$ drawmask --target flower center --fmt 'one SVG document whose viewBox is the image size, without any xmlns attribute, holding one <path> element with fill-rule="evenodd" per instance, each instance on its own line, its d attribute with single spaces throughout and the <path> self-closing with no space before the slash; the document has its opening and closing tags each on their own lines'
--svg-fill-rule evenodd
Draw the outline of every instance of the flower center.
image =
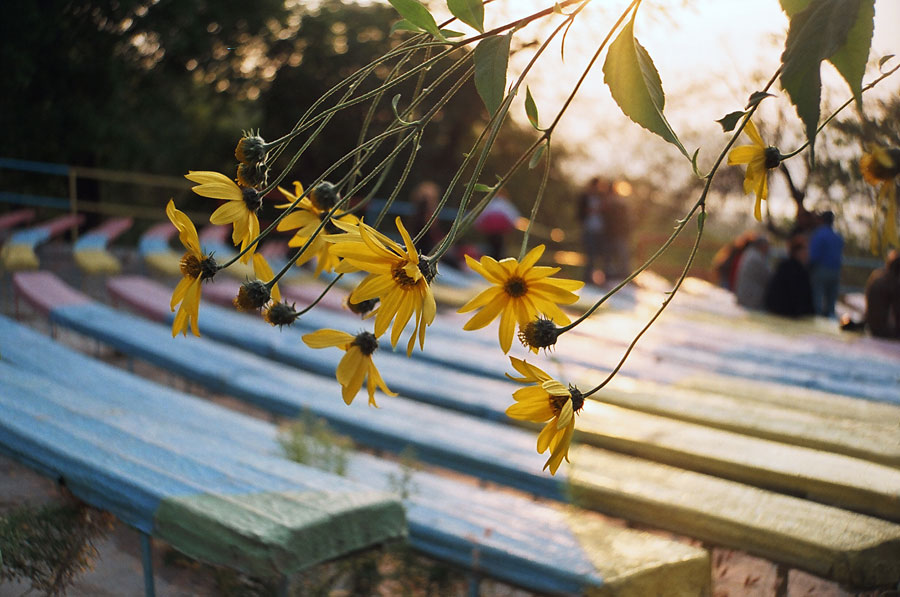
<svg viewBox="0 0 900 597">
<path fill-rule="evenodd" d="M 554 345 L 559 335 L 559 329 L 552 320 L 544 318 L 540 318 L 529 322 L 525 325 L 520 327 L 518 334 L 519 341 L 526 347 L 537 349 L 544 348 L 548 348 Z"/>
<path fill-rule="evenodd" d="M 182 258 L 180 262 L 180 271 L 184 276 L 197 279 L 200 276 L 201 272 L 200 260 L 194 255 L 190 253 L 186 253 Z"/>
<path fill-rule="evenodd" d="M 765 169 L 771 169 L 776 168 L 781 162 L 781 155 L 779 150 L 776 147 L 770 146 L 765 149 L 764 153 L 765 163 Z"/>
<path fill-rule="evenodd" d="M 366 356 L 370 356 L 378 347 L 378 342 L 376 336 L 370 332 L 364 331 L 358 334 L 350 345 L 358 347 L 361 353 Z"/>
<path fill-rule="evenodd" d="M 519 277 L 512 277 L 505 282 L 504 291 L 511 297 L 515 298 L 523 296 L 527 293 L 527 286 L 524 280 Z"/>
<path fill-rule="evenodd" d="M 408 275 L 405 269 L 405 264 L 401 263 L 396 265 L 392 269 L 392 278 L 395 283 L 404 288 L 408 288 L 416 285 L 417 281 Z"/>
<path fill-rule="evenodd" d="M 583 408 L 584 402 L 584 398 L 581 392 L 576 387 L 569 385 L 569 396 L 562 396 L 550 395 L 549 399 L 551 407 L 555 414 L 559 415 L 566 402 L 570 399 L 572 400 L 573 413 L 577 413 Z"/>
<path fill-rule="evenodd" d="M 252 213 L 256 213 L 262 206 L 262 198 L 256 189 L 248 187 L 242 187 L 243 200 L 248 210 Z"/>
<path fill-rule="evenodd" d="M 183 275 L 191 278 L 205 280 L 213 278 L 218 271 L 218 267 L 214 259 L 210 256 L 201 259 L 190 253 L 185 253 L 180 262 L 180 270 Z"/>
</svg>

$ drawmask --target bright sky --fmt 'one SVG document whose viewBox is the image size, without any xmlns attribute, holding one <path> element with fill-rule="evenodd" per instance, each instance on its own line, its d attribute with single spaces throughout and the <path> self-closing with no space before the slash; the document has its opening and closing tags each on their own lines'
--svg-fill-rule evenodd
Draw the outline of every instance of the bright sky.
<svg viewBox="0 0 900 597">
<path fill-rule="evenodd" d="M 777 69 L 788 22 L 777 0 L 645 0 L 635 27 L 636 36 L 647 49 L 659 70 L 667 98 L 667 115 L 689 149 L 702 146 L 701 156 L 715 152 L 716 146 L 707 143 L 721 139 L 721 129 L 714 121 L 727 113 L 742 108 L 748 96 Z M 600 58 L 559 130 L 570 144 L 583 149 L 586 155 L 575 163 L 573 175 L 585 179 L 592 168 L 608 169 L 611 173 L 640 174 L 646 163 L 629 146 L 663 152 L 677 159 L 678 153 L 625 119 L 613 103 L 603 83 Z M 627 0 L 597 0 L 590 4 L 568 35 L 565 62 L 561 62 L 557 45 L 528 80 L 544 120 L 548 121 L 621 10 L 628 4 Z M 886 54 L 900 52 L 900 0 L 876 0 L 876 25 L 870 65 Z M 532 13 L 546 6 L 545 0 L 518 0 L 514 3 L 498 0 L 485 8 L 491 24 L 499 24 L 513 17 Z M 823 79 L 840 101 L 846 98 L 849 90 L 829 64 L 823 66 Z M 887 81 L 871 94 L 898 93 L 900 76 L 897 81 Z M 513 69 L 521 69 L 525 60 L 513 60 Z"/>
<path fill-rule="evenodd" d="M 660 73 L 666 96 L 666 115 L 690 152 L 700 146 L 700 167 L 709 165 L 726 140 L 716 120 L 732 111 L 742 109 L 750 93 L 759 89 L 778 67 L 788 23 L 778 0 L 644 0 L 635 28 L 636 36 L 648 51 Z M 557 130 L 558 138 L 578 154 L 567 163 L 574 180 L 582 181 L 596 174 L 639 177 L 663 163 L 668 171 L 659 168 L 659 176 L 670 176 L 671 170 L 686 178 L 690 176 L 690 167 L 675 148 L 630 122 L 613 102 L 603 82 L 601 56 Z M 559 43 L 551 47 L 527 79 L 544 124 L 551 120 L 606 33 L 630 0 L 593 0 L 567 34 L 565 60 L 560 59 Z M 900 0 L 876 0 L 875 32 L 869 61 L 871 72 L 880 57 L 896 53 L 900 61 Z M 486 6 L 486 26 L 490 28 L 551 6 L 551 0 L 495 0 Z M 823 113 L 849 97 L 849 89 L 829 64 L 822 66 L 825 87 Z M 557 15 L 516 33 L 516 40 L 542 39 L 562 18 Z M 900 74 L 865 95 L 869 98 L 900 93 Z M 511 60 L 510 77 L 515 76 L 526 64 L 531 52 L 522 52 Z M 761 117 L 788 102 L 786 97 L 775 97 L 763 103 Z M 449 16 L 443 0 L 429 1 L 437 17 Z M 522 92 L 513 110 L 514 116 L 525 123 Z M 795 121 L 798 136 L 803 133 L 799 120 Z M 790 209 L 789 200 L 785 200 L 784 209 Z M 472 33 L 464 25 L 458 29 Z M 772 91 L 783 96 L 777 86 Z"/>
</svg>

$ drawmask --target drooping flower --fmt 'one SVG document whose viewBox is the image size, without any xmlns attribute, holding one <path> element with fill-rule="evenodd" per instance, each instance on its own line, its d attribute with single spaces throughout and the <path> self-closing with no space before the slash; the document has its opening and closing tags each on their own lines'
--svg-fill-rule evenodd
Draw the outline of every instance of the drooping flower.
<svg viewBox="0 0 900 597">
<path fill-rule="evenodd" d="M 233 303 L 237 310 L 245 312 L 256 311 L 262 309 L 272 301 L 276 303 L 280 302 L 281 296 L 277 283 L 269 284 L 275 278 L 272 269 L 261 253 L 254 253 L 253 258 L 254 273 L 257 279 L 248 281 L 241 285 L 237 296 L 233 299 Z"/>
<path fill-rule="evenodd" d="M 167 216 L 179 232 L 179 238 L 186 250 L 180 262 L 180 267 L 183 277 L 174 290 L 170 304 L 172 312 L 179 304 L 172 328 L 173 337 L 181 333 L 186 335 L 189 326 L 194 335 L 200 336 L 197 323 L 202 281 L 213 278 L 218 268 L 213 258 L 202 252 L 196 228 L 188 217 L 174 206 L 174 201 L 170 199 L 166 209 Z"/>
<path fill-rule="evenodd" d="M 262 204 L 262 199 L 256 188 L 239 186 L 233 180 L 220 173 L 208 171 L 191 171 L 184 177 L 198 184 L 191 189 L 197 194 L 206 197 L 227 201 L 217 208 L 210 217 L 210 223 L 217 225 L 233 224 L 232 242 L 244 252 L 259 235 L 260 229 L 257 214 Z M 248 263 L 256 248 L 255 244 L 241 258 L 241 263 Z"/>
<path fill-rule="evenodd" d="M 535 384 L 515 391 L 512 397 L 517 401 L 507 409 L 506 414 L 512 418 L 539 423 L 546 423 L 537 439 L 537 452 L 542 453 L 550 449 L 550 456 L 543 469 L 549 469 L 554 476 L 564 457 L 568 462 L 568 451 L 574 431 L 574 414 L 580 411 L 584 404 L 584 397 L 578 389 L 572 386 L 566 387 L 561 383 L 551 378 L 547 373 L 535 366 L 514 357 L 510 357 L 511 364 L 522 377 L 506 376 L 519 383 Z"/>
<path fill-rule="evenodd" d="M 728 165 L 747 164 L 743 186 L 745 193 L 755 193 L 756 199 L 754 210 L 754 216 L 757 221 L 761 221 L 761 202 L 767 199 L 768 192 L 767 171 L 777 167 L 781 162 L 782 157 L 778 149 L 765 144 L 753 122 L 748 120 L 743 130 L 750 138 L 753 144 L 735 147 L 728 154 Z"/>
<path fill-rule="evenodd" d="M 311 348 L 317 349 L 331 347 L 337 347 L 347 352 L 339 363 L 336 372 L 337 381 L 341 384 L 343 401 L 349 406 L 367 378 L 367 387 L 369 398 L 369 405 L 377 407 L 374 396 L 376 387 L 392 397 L 398 395 L 389 390 L 373 362 L 372 355 L 378 347 L 377 337 L 370 332 L 364 331 L 354 336 L 348 333 L 331 329 L 322 329 L 303 336 L 303 341 Z"/>
<path fill-rule="evenodd" d="M 295 209 L 281 220 L 276 229 L 281 231 L 298 229 L 288 244 L 292 247 L 302 247 L 315 232 L 329 211 L 330 207 L 322 207 L 320 202 L 307 195 L 296 205 Z M 338 210 L 313 240 L 297 261 L 296 265 L 302 265 L 314 257 L 317 257 L 315 277 L 323 271 L 332 272 L 339 262 L 339 258 L 331 253 L 332 244 L 323 239 L 323 234 L 333 234 L 341 232 L 334 224 L 335 221 L 341 221 L 355 226 L 359 221 L 355 215 Z M 303 186 L 295 180 L 293 194 L 279 186 L 279 190 L 288 199 L 290 203 L 277 206 L 285 209 L 303 195 Z M 323 195 L 315 192 L 310 195 Z"/>
<path fill-rule="evenodd" d="M 565 325 L 571 322 L 558 305 L 569 305 L 579 300 L 573 292 L 583 287 L 583 282 L 552 277 L 561 268 L 535 265 L 544 252 L 544 245 L 538 245 L 528 252 L 521 262 L 510 257 L 499 261 L 485 255 L 479 262 L 466 255 L 468 266 L 479 273 L 494 286 L 483 291 L 459 309 L 460 314 L 480 309 L 464 326 L 464 330 L 475 330 L 485 327 L 500 315 L 499 341 L 504 353 L 509 351 L 517 325 L 524 326 L 542 314 L 555 323 Z"/>
<path fill-rule="evenodd" d="M 897 228 L 897 195 L 896 191 L 897 179 L 900 174 L 900 149 L 894 148 L 889 149 L 873 145 L 868 153 L 864 154 L 860 161 L 860 170 L 866 182 L 873 186 L 880 185 L 876 202 L 876 216 L 873 220 L 873 225 L 870 238 L 870 249 L 873 254 L 878 254 L 883 251 L 889 246 L 900 247 L 900 239 Z M 879 215 L 883 212 L 884 222 L 879 241 Z"/>
<path fill-rule="evenodd" d="M 410 319 L 415 316 L 415 327 L 407 345 L 407 355 L 411 355 L 417 337 L 423 349 L 426 326 L 433 322 L 436 312 L 436 304 L 430 285 L 434 272 L 428 260 L 419 256 L 407 231 L 398 216 L 396 225 L 404 241 L 404 247 L 360 221 L 356 227 L 339 221 L 335 224 L 347 234 L 330 235 L 328 240 L 334 243 L 331 253 L 343 259 L 336 271 L 343 272 L 359 270 L 369 273 L 349 296 L 349 301 L 356 304 L 379 297 L 380 301 L 375 311 L 375 336 L 381 336 L 393 322 L 391 343 L 394 347 Z"/>
</svg>

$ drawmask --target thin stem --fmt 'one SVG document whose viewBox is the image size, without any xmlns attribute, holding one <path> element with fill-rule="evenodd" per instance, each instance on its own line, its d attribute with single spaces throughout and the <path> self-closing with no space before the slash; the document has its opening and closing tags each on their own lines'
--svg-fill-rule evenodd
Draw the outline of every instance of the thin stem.
<svg viewBox="0 0 900 597">
<path fill-rule="evenodd" d="M 343 276 L 343 274 L 338 274 L 333 279 L 313 302 L 298 312 L 297 313 L 297 317 L 301 316 L 309 311 L 316 306 L 335 285 Z"/>
<path fill-rule="evenodd" d="M 545 166 L 544 171 L 534 204 L 533 204 L 527 228 L 524 232 L 519 254 L 518 259 L 520 262 L 525 256 L 531 231 L 544 195 L 551 168 L 551 148 L 549 139 L 546 141 L 547 145 L 543 158 L 545 161 Z"/>
<path fill-rule="evenodd" d="M 598 391 L 608 384 L 618 373 L 635 347 L 637 343 L 644 334 L 655 322 L 671 302 L 685 279 L 698 252 L 700 243 L 703 233 L 703 223 L 705 216 L 705 205 L 701 205 L 700 222 L 698 226 L 698 231 L 688 259 L 675 285 L 661 305 L 640 331 L 636 335 L 615 367 L 607 376 L 603 381 L 589 391 L 582 395 L 586 398 L 590 396 Z"/>
<path fill-rule="evenodd" d="M 758 102 L 748 110 L 746 115 L 734 132 L 724 147 L 720 152 L 706 177 L 706 182 L 700 196 L 684 218 L 679 221 L 674 231 L 658 250 L 639 267 L 602 297 L 581 316 L 570 324 L 558 330 L 560 335 L 572 329 L 591 316 L 607 300 L 649 267 L 658 257 L 662 255 L 681 233 L 686 225 L 698 208 L 705 207 L 705 200 L 710 190 L 713 179 L 729 151 L 752 116 L 758 108 Z M 767 91 L 774 83 L 781 69 L 779 68 L 764 87 L 763 92 Z"/>
<path fill-rule="evenodd" d="M 820 132 L 843 110 L 853 103 L 855 98 L 851 97 L 835 110 L 820 124 L 816 130 L 816 135 Z M 900 69 L 900 64 L 899 64 L 883 74 L 862 88 L 861 94 L 875 87 L 878 83 L 892 75 Z M 808 140 L 795 150 L 787 154 L 781 156 L 782 161 L 793 157 L 801 152 L 809 146 L 809 140 Z"/>
<path fill-rule="evenodd" d="M 346 154 L 327 169 L 311 184 L 305 189 L 303 193 L 284 210 L 270 225 L 248 244 L 248 246 L 223 265 L 219 266 L 217 271 L 227 268 L 238 260 L 274 229 L 281 220 L 294 210 L 299 202 L 311 192 L 318 184 L 322 182 L 335 170 L 354 156 L 356 152 L 381 139 L 415 126 L 415 124 L 409 124 L 382 133 Z M 345 204 L 348 199 L 344 198 L 329 213 L 329 219 L 337 209 Z"/>
<path fill-rule="evenodd" d="M 309 247 L 325 226 L 338 211 L 349 201 L 350 195 L 346 195 L 331 208 L 328 213 L 322 216 L 320 223 L 307 240 L 301 247 L 275 276 L 272 280 L 276 281 L 283 277 Z M 351 151 L 319 177 L 317 184 L 323 180 L 325 176 L 335 169 L 344 161 L 352 157 L 353 153 Z M 403 143 L 395 150 L 399 152 L 414 135 L 410 135 L 404 139 Z M 293 207 L 289 207 L 280 217 L 283 217 Z M 299 198 L 293 205 L 299 202 Z M 369 176 L 374 176 L 374 172 Z"/>
</svg>

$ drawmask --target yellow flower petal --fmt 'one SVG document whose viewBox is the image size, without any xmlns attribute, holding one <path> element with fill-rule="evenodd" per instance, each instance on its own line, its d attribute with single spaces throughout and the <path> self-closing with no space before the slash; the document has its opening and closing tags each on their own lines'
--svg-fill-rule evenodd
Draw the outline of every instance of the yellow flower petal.
<svg viewBox="0 0 900 597">
<path fill-rule="evenodd" d="M 762 139 L 755 125 L 752 120 L 748 120 L 743 130 L 743 132 L 747 134 L 756 146 L 765 149 L 766 145 Z"/>
<path fill-rule="evenodd" d="M 166 209 L 167 216 L 179 232 L 179 239 L 184 247 L 195 256 L 200 258 L 202 253 L 197 232 L 195 227 L 189 218 L 182 212 L 175 207 L 174 201 L 170 199 Z"/>
<path fill-rule="evenodd" d="M 760 149 L 759 147 L 750 145 L 734 147 L 728 154 L 727 163 L 731 165 L 747 164 L 753 160 L 761 158 L 759 157 L 764 155 L 764 149 Z"/>
<path fill-rule="evenodd" d="M 332 329 L 322 329 L 311 333 L 303 335 L 302 339 L 305 344 L 311 348 L 318 349 L 330 347 L 338 347 L 346 349 L 353 341 L 355 337 L 348 333 Z"/>
</svg>

